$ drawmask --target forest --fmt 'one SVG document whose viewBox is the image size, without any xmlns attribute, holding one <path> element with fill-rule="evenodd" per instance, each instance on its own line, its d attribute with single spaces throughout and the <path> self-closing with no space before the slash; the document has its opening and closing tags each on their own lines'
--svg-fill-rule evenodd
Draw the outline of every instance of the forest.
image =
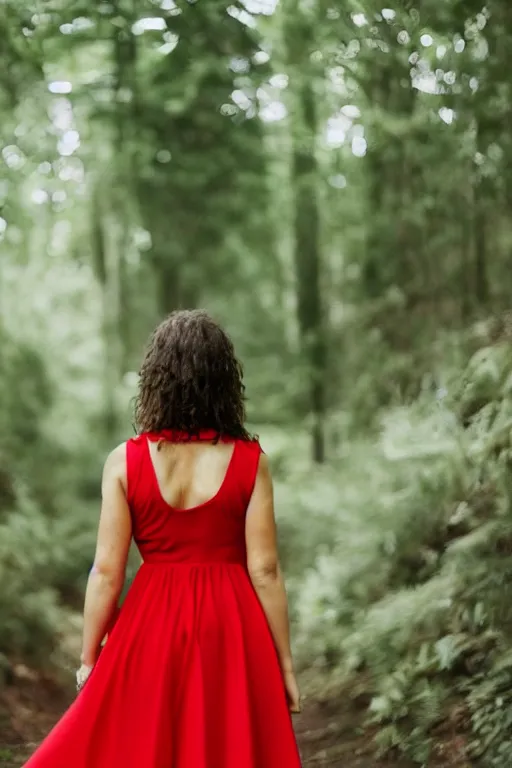
<svg viewBox="0 0 512 768">
<path fill-rule="evenodd" d="M 18 767 L 72 698 L 84 589 L 94 551 L 103 461 L 113 446 L 133 435 L 133 400 L 145 342 L 153 326 L 175 308 L 204 307 L 228 329 L 244 365 L 250 428 L 259 435 L 273 469 L 282 561 L 290 599 L 293 639 L 306 706 L 295 722 L 305 767 L 510 768 L 512 748 L 512 534 L 512 6 L 509 0 L 393 0 L 387 8 L 373 0 L 35 0 L 1 0 L 0 19 L 0 766 Z"/>
</svg>

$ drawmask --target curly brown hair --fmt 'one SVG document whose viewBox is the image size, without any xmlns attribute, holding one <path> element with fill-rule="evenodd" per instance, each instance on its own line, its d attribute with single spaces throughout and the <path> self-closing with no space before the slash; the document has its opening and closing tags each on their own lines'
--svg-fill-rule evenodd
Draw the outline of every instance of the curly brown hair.
<svg viewBox="0 0 512 768">
<path fill-rule="evenodd" d="M 248 440 L 252 439 L 245 427 L 245 391 L 242 366 L 236 357 L 232 341 L 223 329 L 203 310 L 182 310 L 171 313 L 153 332 L 139 374 L 139 386 L 135 409 L 135 427 L 138 432 L 157 432 L 163 430 L 174 430 L 194 435 L 205 429 L 213 429 L 220 435 Z"/>
</svg>

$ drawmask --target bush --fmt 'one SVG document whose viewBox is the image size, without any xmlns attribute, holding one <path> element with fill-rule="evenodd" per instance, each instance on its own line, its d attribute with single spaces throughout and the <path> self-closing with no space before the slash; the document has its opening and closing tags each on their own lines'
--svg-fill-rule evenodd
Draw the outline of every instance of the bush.
<svg viewBox="0 0 512 768">
<path fill-rule="evenodd" d="M 299 648 L 313 651 L 323 666 L 340 665 L 349 676 L 364 668 L 369 682 L 369 721 L 381 725 L 377 741 L 382 750 L 396 749 L 423 766 L 428 763 L 435 725 L 446 715 L 451 696 L 459 696 L 466 710 L 473 755 L 483 765 L 504 768 L 509 765 L 512 694 L 510 643 L 512 636 L 512 609 L 509 598 L 512 581 L 512 352 L 509 345 L 499 344 L 476 351 L 462 374 L 455 369 L 445 376 L 446 388 L 437 392 L 427 389 L 413 404 L 385 411 L 379 447 L 359 444 L 355 455 L 339 465 L 338 492 L 333 494 L 328 510 L 330 536 L 316 562 L 295 587 Z M 302 522 L 296 519 L 296 527 L 309 536 Z"/>
<path fill-rule="evenodd" d="M 90 520 L 94 519 L 74 492 L 67 470 L 72 462 L 79 463 L 78 457 L 69 455 L 57 441 L 52 421 L 53 391 L 42 357 L 31 346 L 10 337 L 0 328 L 2 351 L 0 358 L 0 456 L 3 462 L 0 477 L 0 643 L 0 656 L 12 657 L 47 664 L 53 650 L 63 614 L 62 599 L 80 601 L 92 552 L 94 531 Z"/>
</svg>

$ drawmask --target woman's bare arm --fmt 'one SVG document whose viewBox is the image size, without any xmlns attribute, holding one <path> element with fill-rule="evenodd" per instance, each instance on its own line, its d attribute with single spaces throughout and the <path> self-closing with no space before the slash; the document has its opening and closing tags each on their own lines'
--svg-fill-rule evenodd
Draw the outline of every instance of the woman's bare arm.
<svg viewBox="0 0 512 768">
<path fill-rule="evenodd" d="M 83 641 L 81 660 L 84 665 L 91 667 L 96 663 L 102 642 L 111 625 L 117 609 L 117 603 L 123 587 L 132 532 L 131 518 L 126 497 L 126 449 L 124 443 L 110 454 L 105 464 L 102 481 L 102 503 L 94 564 L 89 577 L 85 599 Z"/>
<path fill-rule="evenodd" d="M 290 701 L 292 711 L 299 711 L 299 695 L 294 676 L 290 639 L 288 605 L 284 581 L 279 563 L 272 480 L 267 457 L 262 453 L 260 460 L 254 491 L 247 511 L 246 528 L 247 562 L 249 574 L 268 621 L 273 636 Z"/>
</svg>

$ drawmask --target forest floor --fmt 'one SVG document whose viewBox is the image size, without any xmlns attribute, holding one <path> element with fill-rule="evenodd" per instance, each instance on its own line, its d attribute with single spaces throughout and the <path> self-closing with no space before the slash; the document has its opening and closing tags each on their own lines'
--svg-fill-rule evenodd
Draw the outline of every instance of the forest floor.
<svg viewBox="0 0 512 768">
<path fill-rule="evenodd" d="M 365 704 L 354 696 L 354 689 L 348 689 L 331 698 L 310 695 L 306 697 L 303 712 L 294 720 L 304 768 L 413 768 L 418 765 L 391 755 L 383 760 L 378 758 L 372 733 L 367 728 L 363 729 Z M 0 767 L 5 768 L 20 768 L 31 753 L 70 703 L 73 693 L 61 682 L 44 678 L 23 666 L 17 666 L 12 684 L 0 690 Z M 429 768 L 472 768 L 464 757 L 462 736 L 447 722 L 440 728 L 437 741 L 436 755 L 429 764 Z"/>
<path fill-rule="evenodd" d="M 361 723 L 357 711 L 351 711 L 350 707 L 341 707 L 339 702 L 307 701 L 302 714 L 296 717 L 295 724 L 305 768 L 310 766 L 316 768 L 338 767 L 349 768 L 374 768 L 391 765 L 402 768 L 409 768 L 410 764 L 406 762 L 376 762 L 375 751 L 369 743 L 368 735 L 363 735 L 360 728 Z M 42 739 L 70 702 L 70 693 L 50 680 L 35 679 L 29 674 L 25 674 L 22 679 L 16 679 L 16 685 L 6 688 L 0 696 L 0 710 L 5 714 L 0 721 L 0 767 L 5 768 L 19 768 Z"/>
</svg>

